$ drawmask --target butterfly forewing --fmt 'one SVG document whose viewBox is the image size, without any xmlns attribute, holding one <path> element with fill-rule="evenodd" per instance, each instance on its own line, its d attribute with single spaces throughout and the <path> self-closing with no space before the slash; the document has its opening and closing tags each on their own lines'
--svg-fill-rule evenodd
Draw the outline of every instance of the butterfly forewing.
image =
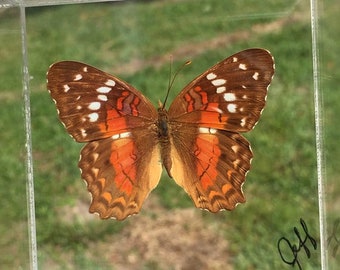
<svg viewBox="0 0 340 270">
<path fill-rule="evenodd" d="M 169 117 L 174 120 L 187 123 L 196 123 L 204 126 L 233 131 L 234 132 L 242 132 L 250 130 L 255 125 L 259 118 L 265 103 L 268 88 L 274 73 L 274 65 L 273 58 L 268 51 L 261 49 L 249 49 L 235 54 L 227 58 L 206 71 L 188 84 L 176 98 L 169 108 Z"/>
<path fill-rule="evenodd" d="M 131 128 L 142 127 L 151 123 L 157 116 L 157 112 L 153 105 L 138 91 L 133 87 L 122 80 L 88 65 L 82 63 L 71 61 L 64 61 L 53 64 L 49 69 L 47 76 L 48 84 L 47 86 L 56 104 L 59 114 L 60 119 L 70 134 L 79 142 L 83 142 L 105 138 L 118 134 L 130 131 Z"/>
</svg>

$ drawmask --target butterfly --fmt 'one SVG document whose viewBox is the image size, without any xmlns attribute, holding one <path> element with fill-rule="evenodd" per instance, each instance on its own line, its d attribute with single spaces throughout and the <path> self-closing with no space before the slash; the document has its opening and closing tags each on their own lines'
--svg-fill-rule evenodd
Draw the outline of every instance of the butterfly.
<svg viewBox="0 0 340 270">
<path fill-rule="evenodd" d="M 210 68 L 189 83 L 177 96 L 168 109 L 161 102 L 158 109 L 139 91 L 124 81 L 116 77 L 84 63 L 69 61 L 56 62 L 50 66 L 47 75 L 47 87 L 56 105 L 59 117 L 68 132 L 77 142 L 86 143 L 81 152 L 79 163 L 82 178 L 86 181 L 88 190 L 92 196 L 89 212 L 99 214 L 101 219 L 114 218 L 120 220 L 139 212 L 147 196 L 157 185 L 160 179 L 163 166 L 170 177 L 189 194 L 196 207 L 215 212 L 234 209 L 237 204 L 245 202 L 242 187 L 253 156 L 249 143 L 240 133 L 249 131 L 255 126 L 265 105 L 267 91 L 274 73 L 274 59 L 268 50 L 253 48 L 236 53 Z"/>
</svg>

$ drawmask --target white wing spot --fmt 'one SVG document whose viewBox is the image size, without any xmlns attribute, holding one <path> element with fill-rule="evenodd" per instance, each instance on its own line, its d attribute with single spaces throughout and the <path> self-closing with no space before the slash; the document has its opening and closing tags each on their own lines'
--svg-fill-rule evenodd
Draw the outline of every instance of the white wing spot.
<svg viewBox="0 0 340 270">
<path fill-rule="evenodd" d="M 246 119 L 244 118 L 242 118 L 240 124 L 243 128 L 244 127 L 246 123 Z"/>
<path fill-rule="evenodd" d="M 79 110 L 82 108 L 82 106 L 78 105 L 77 105 L 76 109 Z"/>
<path fill-rule="evenodd" d="M 199 133 L 206 134 L 216 134 L 217 130 L 213 128 L 201 127 L 199 127 Z"/>
<path fill-rule="evenodd" d="M 218 76 L 216 74 L 211 72 L 212 73 L 207 74 L 206 78 L 209 80 L 212 80 L 216 78 Z"/>
<path fill-rule="evenodd" d="M 243 95 L 242 97 L 243 99 L 247 99 L 248 98 L 247 95 Z"/>
<path fill-rule="evenodd" d="M 231 101 L 235 101 L 236 99 L 236 97 L 234 93 L 225 93 L 223 97 L 224 97 L 224 100 L 229 102 Z"/>
<path fill-rule="evenodd" d="M 125 133 L 116 134 L 110 137 L 113 139 L 113 140 L 127 138 L 131 136 L 131 133 L 129 132 L 123 132 Z"/>
<path fill-rule="evenodd" d="M 100 109 L 101 105 L 101 103 L 99 102 L 93 102 L 89 104 L 88 107 L 90 110 L 96 110 Z"/>
<path fill-rule="evenodd" d="M 79 95 L 76 99 L 76 101 L 80 100 L 81 96 Z"/>
<path fill-rule="evenodd" d="M 66 84 L 62 87 L 64 88 L 64 92 L 67 93 L 70 89 L 70 87 Z"/>
<path fill-rule="evenodd" d="M 108 99 L 106 95 L 98 95 L 97 98 L 102 101 L 107 101 Z"/>
<path fill-rule="evenodd" d="M 199 133 L 201 133 L 205 134 L 209 133 L 209 128 L 203 127 L 199 127 Z"/>
<path fill-rule="evenodd" d="M 237 62 L 238 60 L 238 58 L 237 57 L 233 57 L 233 62 Z"/>
<path fill-rule="evenodd" d="M 96 178 L 97 178 L 99 171 L 99 169 L 94 167 L 90 170 L 93 172 L 93 173 L 95 177 Z M 95 155 L 100 156 L 96 153 L 93 155 L 95 159 L 94 161 L 98 160 L 97 159 L 97 157 L 95 157 Z M 105 182 L 105 178 L 101 178 L 104 179 Z"/>
<path fill-rule="evenodd" d="M 253 76 L 252 76 L 254 80 L 258 80 L 259 74 L 258 72 L 255 72 Z"/>
<path fill-rule="evenodd" d="M 76 74 L 74 78 L 74 81 L 78 81 L 82 79 L 82 75 L 80 74 Z"/>
<path fill-rule="evenodd" d="M 221 114 L 225 113 L 224 112 L 222 109 L 216 108 L 216 111 Z"/>
<path fill-rule="evenodd" d="M 221 87 L 217 87 L 216 92 L 217 93 L 219 94 L 225 92 L 226 91 L 226 87 L 224 86 L 219 86 Z"/>
<path fill-rule="evenodd" d="M 83 66 L 83 71 L 85 72 L 89 71 L 88 70 L 86 65 L 84 68 Z"/>
<path fill-rule="evenodd" d="M 104 87 L 100 87 L 95 90 L 99 93 L 104 93 L 102 94 L 108 93 L 113 89 L 110 87 L 106 87 L 102 86 Z"/>
<path fill-rule="evenodd" d="M 92 113 L 88 115 L 90 123 L 91 122 L 96 122 L 97 121 L 99 117 L 98 113 Z"/>
<path fill-rule="evenodd" d="M 237 108 L 236 104 L 228 104 L 227 106 L 227 110 L 231 113 L 235 113 L 236 112 L 236 108 Z"/>
<path fill-rule="evenodd" d="M 129 132 L 125 132 L 120 134 L 120 138 L 126 138 L 130 137 L 131 133 Z"/>
<path fill-rule="evenodd" d="M 225 84 L 226 82 L 226 80 L 224 79 L 216 79 L 212 81 L 212 84 L 215 86 L 220 86 Z"/>
<path fill-rule="evenodd" d="M 240 65 L 239 63 L 239 68 L 243 70 L 247 70 L 247 68 L 245 64 L 241 63 Z"/>
<path fill-rule="evenodd" d="M 217 112 L 221 114 L 223 114 L 223 112 L 220 108 L 216 107 L 212 107 L 214 108 L 210 108 Z"/>
<path fill-rule="evenodd" d="M 109 86 L 113 86 L 112 87 L 116 85 L 115 81 L 114 81 L 110 79 L 108 79 L 105 83 L 105 85 Z"/>
<path fill-rule="evenodd" d="M 239 163 L 240 165 L 240 159 L 236 159 L 236 160 L 232 162 L 234 166 L 234 168 L 239 168 L 240 167 Z"/>
<path fill-rule="evenodd" d="M 98 159 L 99 155 L 98 153 L 93 153 L 92 157 L 93 155 L 93 161 L 96 161 Z M 93 169 L 95 169 L 94 167 Z M 98 170 L 98 169 L 97 168 L 97 170 Z"/>
<path fill-rule="evenodd" d="M 64 127 L 65 129 L 66 127 L 66 125 L 62 122 L 61 122 Z M 58 114 L 59 116 L 59 112 L 58 110 Z M 71 135 L 70 136 L 73 138 Z"/>
<path fill-rule="evenodd" d="M 110 137 L 114 140 L 115 140 L 119 138 L 119 134 L 116 134 Z"/>
<path fill-rule="evenodd" d="M 239 147 L 237 145 L 233 145 L 231 148 L 235 154 L 236 152 L 237 154 Z"/>
<path fill-rule="evenodd" d="M 87 135 L 86 130 L 84 129 L 80 129 L 82 137 L 86 137 Z"/>
<path fill-rule="evenodd" d="M 244 89 L 248 88 L 244 85 L 242 85 L 242 88 Z"/>
</svg>

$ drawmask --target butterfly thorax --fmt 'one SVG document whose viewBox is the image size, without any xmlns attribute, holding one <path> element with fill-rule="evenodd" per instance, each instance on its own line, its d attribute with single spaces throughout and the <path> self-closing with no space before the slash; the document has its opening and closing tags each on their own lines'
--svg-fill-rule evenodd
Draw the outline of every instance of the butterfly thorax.
<svg viewBox="0 0 340 270">
<path fill-rule="evenodd" d="M 168 121 L 168 112 L 162 107 L 161 106 L 158 110 L 158 119 L 157 123 L 158 133 L 158 139 L 160 147 L 161 156 L 162 162 L 170 178 L 171 176 L 172 178 L 170 171 L 172 166 L 171 155 L 170 157 L 171 149 Z"/>
<path fill-rule="evenodd" d="M 158 111 L 158 124 L 157 122 L 158 130 L 158 136 L 160 140 L 168 140 L 168 112 L 163 108 L 159 108 Z"/>
</svg>

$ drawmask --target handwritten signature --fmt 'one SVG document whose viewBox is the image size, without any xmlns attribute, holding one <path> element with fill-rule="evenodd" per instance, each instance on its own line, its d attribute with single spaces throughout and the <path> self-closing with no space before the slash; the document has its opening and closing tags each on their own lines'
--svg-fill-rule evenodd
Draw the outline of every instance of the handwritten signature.
<svg viewBox="0 0 340 270">
<path fill-rule="evenodd" d="M 292 266 L 293 267 L 297 264 L 298 270 L 303 270 L 298 256 L 300 251 L 304 250 L 304 251 L 308 258 L 312 256 L 309 247 L 309 242 L 316 251 L 317 247 L 317 243 L 315 239 L 309 234 L 307 226 L 304 220 L 300 217 L 300 223 L 302 228 L 305 235 L 304 240 L 302 237 L 298 229 L 294 226 L 294 232 L 299 241 L 298 245 L 292 243 L 285 237 L 281 237 L 278 241 L 277 245 L 280 256 L 283 262 Z"/>
<path fill-rule="evenodd" d="M 340 240 L 337 236 L 337 233 L 340 227 L 339 228 L 340 222 L 340 218 L 337 218 L 334 223 L 333 226 L 333 230 L 331 234 L 328 238 L 327 241 L 329 247 L 333 241 L 334 242 L 334 246 L 332 254 L 333 257 L 335 257 L 337 252 L 340 245 Z"/>
</svg>

